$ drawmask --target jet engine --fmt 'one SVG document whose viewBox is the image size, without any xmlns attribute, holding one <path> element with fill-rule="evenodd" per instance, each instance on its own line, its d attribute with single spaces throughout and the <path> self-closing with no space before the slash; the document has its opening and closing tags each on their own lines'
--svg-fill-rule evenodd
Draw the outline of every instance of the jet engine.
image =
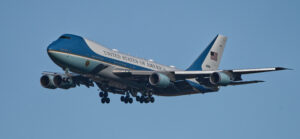
<svg viewBox="0 0 300 139">
<path fill-rule="evenodd" d="M 149 79 L 149 83 L 154 86 L 161 88 L 165 88 L 169 86 L 171 84 L 170 79 L 169 77 L 164 74 L 160 73 L 154 73 L 150 75 Z"/>
<path fill-rule="evenodd" d="M 56 87 L 64 89 L 74 88 L 76 85 L 73 81 L 71 77 L 69 77 L 61 75 L 55 75 L 53 79 L 53 82 Z"/>
<path fill-rule="evenodd" d="M 52 75 L 44 75 L 40 78 L 40 82 L 43 87 L 51 89 L 56 89 L 57 88 L 54 83 L 53 80 L 54 76 Z"/>
<path fill-rule="evenodd" d="M 222 72 L 215 72 L 211 74 L 210 78 L 210 82 L 215 85 L 220 85 L 225 86 L 227 85 L 233 81 L 230 74 Z"/>
</svg>

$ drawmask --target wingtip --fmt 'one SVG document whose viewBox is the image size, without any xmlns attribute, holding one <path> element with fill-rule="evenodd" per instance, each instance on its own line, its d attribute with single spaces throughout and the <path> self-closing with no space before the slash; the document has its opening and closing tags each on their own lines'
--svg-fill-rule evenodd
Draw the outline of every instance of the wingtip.
<svg viewBox="0 0 300 139">
<path fill-rule="evenodd" d="M 275 70 L 293 70 L 293 69 L 282 67 L 276 67 Z"/>
</svg>

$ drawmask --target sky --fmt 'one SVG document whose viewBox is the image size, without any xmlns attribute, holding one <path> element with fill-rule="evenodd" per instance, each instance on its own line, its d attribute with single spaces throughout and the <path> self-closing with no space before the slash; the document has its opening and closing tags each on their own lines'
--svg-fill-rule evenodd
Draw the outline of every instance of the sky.
<svg viewBox="0 0 300 139">
<path fill-rule="evenodd" d="M 180 139 L 184 138 L 195 139 L 203 138 L 208 139 L 257 139 L 264 138 L 280 139 L 284 138 L 295 139 L 300 139 L 300 96 L 298 88 L 299 82 L 299 62 L 300 2 L 296 0 L 253 0 L 249 1 L 233 0 L 205 0 L 201 1 L 195 0 L 104 0 L 84 1 L 72 0 L 68 1 L 56 0 L 47 1 L 35 0 L 18 1 L 14 0 L 0 0 L 0 39 L 1 43 L 0 60 L 0 138 L 11 139 L 21 138 L 28 139 L 70 139 L 129 138 L 133 139 L 140 138 L 146 139 L 165 138 Z M 102 105 L 98 96 L 98 88 L 87 88 L 83 86 L 67 90 L 51 90 L 41 87 L 39 80 L 43 71 L 63 72 L 51 61 L 46 52 L 46 47 L 64 33 L 76 34 L 97 42 L 109 48 L 115 48 L 122 52 L 135 56 L 150 59 L 162 64 L 175 66 L 180 69 L 186 69 L 204 49 L 217 34 L 227 35 L 228 39 L 221 63 L 220 69 L 233 69 L 258 68 L 284 66 L 295 70 L 273 72 L 243 76 L 244 80 L 266 80 L 264 83 L 221 88 L 220 92 L 174 97 L 156 97 L 156 102 L 152 104 L 124 104 L 120 102 L 120 95 L 110 94 L 111 104 Z"/>
</svg>

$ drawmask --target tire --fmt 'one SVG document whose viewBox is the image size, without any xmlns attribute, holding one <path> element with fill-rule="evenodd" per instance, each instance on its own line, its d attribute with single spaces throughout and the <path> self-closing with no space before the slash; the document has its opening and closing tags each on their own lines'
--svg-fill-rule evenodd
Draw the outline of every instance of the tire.
<svg viewBox="0 0 300 139">
<path fill-rule="evenodd" d="M 151 103 L 154 103 L 155 100 L 154 97 L 151 97 L 150 100 Z"/>
<path fill-rule="evenodd" d="M 102 97 L 101 102 L 103 104 L 106 102 L 104 97 L 103 99 Z"/>
<path fill-rule="evenodd" d="M 133 99 L 131 98 L 129 98 L 129 103 L 132 104 L 133 103 Z"/>
<path fill-rule="evenodd" d="M 103 92 L 100 92 L 99 94 L 99 98 L 100 96 L 101 98 L 104 96 Z"/>
<path fill-rule="evenodd" d="M 140 96 L 136 96 L 136 101 L 140 101 L 141 100 Z"/>
<path fill-rule="evenodd" d="M 125 98 L 124 96 L 120 96 L 122 97 L 120 98 L 121 102 L 124 102 Z"/>
<path fill-rule="evenodd" d="M 140 100 L 143 101 L 145 101 L 145 97 L 143 96 L 141 96 Z"/>
<path fill-rule="evenodd" d="M 110 98 L 107 98 L 105 99 L 107 104 L 110 103 Z"/>
<path fill-rule="evenodd" d="M 108 97 L 108 93 L 106 92 L 104 92 L 103 96 L 106 97 Z"/>
<path fill-rule="evenodd" d="M 139 102 L 142 103 L 144 103 L 144 99 L 140 98 Z"/>
</svg>

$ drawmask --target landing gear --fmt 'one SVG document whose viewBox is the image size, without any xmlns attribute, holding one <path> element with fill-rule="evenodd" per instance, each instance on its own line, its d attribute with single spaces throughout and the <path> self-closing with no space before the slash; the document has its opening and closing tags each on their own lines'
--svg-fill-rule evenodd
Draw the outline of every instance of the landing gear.
<svg viewBox="0 0 300 139">
<path fill-rule="evenodd" d="M 110 98 L 101 98 L 101 102 L 104 104 L 105 103 L 110 103 Z"/>
<path fill-rule="evenodd" d="M 136 96 L 136 101 L 137 101 L 141 103 L 150 103 L 148 102 L 154 103 L 155 100 L 153 96 L 151 95 L 144 95 L 144 94 L 141 96 Z"/>
<path fill-rule="evenodd" d="M 141 97 L 140 96 L 136 96 L 136 100 L 138 103 L 141 99 Z"/>
<path fill-rule="evenodd" d="M 125 96 L 127 97 L 121 96 L 121 101 L 125 103 L 125 104 L 129 103 L 132 104 L 133 103 L 133 99 L 131 97 Z"/>
<path fill-rule="evenodd" d="M 128 103 L 132 104 L 133 102 L 133 100 L 130 96 L 128 92 L 127 91 L 126 96 L 121 96 L 120 99 L 122 103 L 123 101 L 126 105 Z"/>
<path fill-rule="evenodd" d="M 108 93 L 106 92 L 100 92 L 99 95 L 99 97 L 103 98 L 104 97 L 108 97 Z"/>
<path fill-rule="evenodd" d="M 106 103 L 108 103 L 106 104 L 110 103 L 110 98 L 108 98 L 108 93 L 106 92 L 101 92 L 100 91 L 99 96 L 101 99 L 101 103 L 104 103 L 102 104 Z"/>
<path fill-rule="evenodd" d="M 123 96 L 120 97 L 121 102 L 124 102 L 125 101 L 125 97 Z"/>
<path fill-rule="evenodd" d="M 133 104 L 131 103 L 133 103 L 133 99 L 130 97 L 125 97 L 125 98 L 124 102 L 127 103 Z"/>
<path fill-rule="evenodd" d="M 154 103 L 155 100 L 153 96 L 151 96 L 150 101 L 152 103 Z"/>
<path fill-rule="evenodd" d="M 133 102 L 133 97 L 137 97 L 135 98 L 137 102 L 144 103 L 153 103 L 155 102 L 155 98 L 152 96 L 152 92 L 151 91 L 143 92 L 142 95 L 138 96 L 135 92 L 134 95 L 132 92 L 128 91 L 124 95 L 120 97 L 121 102 L 124 102 L 126 104 L 132 104 Z M 101 91 L 100 93 L 99 91 L 99 96 L 101 99 L 101 103 L 105 104 L 106 103 L 110 103 L 110 98 L 108 96 L 108 92 L 106 91 Z"/>
</svg>

